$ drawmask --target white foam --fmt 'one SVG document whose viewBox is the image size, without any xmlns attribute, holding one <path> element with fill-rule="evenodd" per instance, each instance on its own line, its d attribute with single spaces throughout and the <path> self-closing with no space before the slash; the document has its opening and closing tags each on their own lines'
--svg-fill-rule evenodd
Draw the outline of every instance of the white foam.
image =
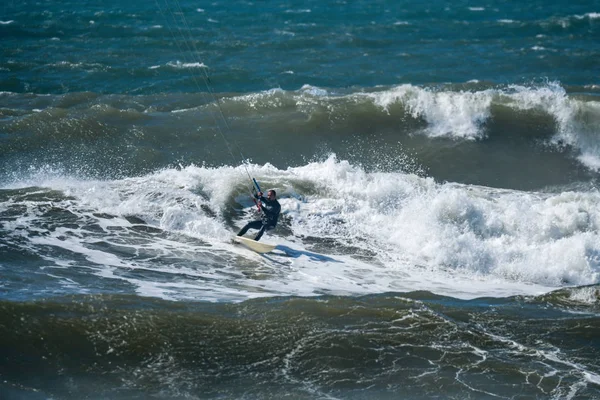
<svg viewBox="0 0 600 400">
<path fill-rule="evenodd" d="M 558 128 L 558 132 L 552 139 L 550 144 L 560 146 L 568 145 L 581 152 L 577 159 L 590 170 L 600 171 L 600 141 L 599 137 L 600 115 L 600 102 L 587 101 L 583 102 L 570 98 L 559 84 L 555 82 L 542 87 L 532 88 L 516 85 L 512 85 L 506 95 L 512 100 L 511 107 L 524 110 L 537 109 L 546 112 L 555 118 Z"/>
<path fill-rule="evenodd" d="M 328 94 L 327 90 L 310 85 L 304 84 L 300 90 L 301 92 L 315 96 L 327 96 Z"/>
<path fill-rule="evenodd" d="M 582 164 L 586 166 L 590 169 L 594 171 L 600 171 L 600 153 L 596 152 L 593 148 L 591 149 L 586 149 L 584 153 L 578 156 L 577 158 Z M 593 147 L 598 147 L 597 145 Z"/>
<path fill-rule="evenodd" d="M 316 175 L 309 175 L 310 179 L 321 181 L 333 196 L 313 202 L 310 211 L 304 218 L 305 231 L 328 237 L 339 227 L 338 218 L 346 222 L 348 234 L 361 238 L 372 237 L 378 242 L 373 251 L 388 253 L 388 262 L 403 261 L 411 265 L 424 265 L 442 270 L 460 271 L 475 276 L 488 276 L 557 287 L 565 282 L 572 284 L 597 283 L 599 262 L 589 259 L 588 255 L 598 251 L 600 218 L 600 196 L 596 193 L 587 194 L 567 193 L 542 199 L 534 194 L 495 191 L 490 189 L 479 189 L 458 185 L 436 185 L 431 181 L 398 174 L 367 174 L 344 163 L 337 164 L 330 159 L 324 168 L 321 164 Z M 333 224 L 334 228 L 323 221 L 325 215 Z M 310 213 L 316 214 L 319 218 L 310 218 Z M 336 215 L 326 214 L 335 211 Z M 374 226 L 377 234 L 373 235 Z"/>
<path fill-rule="evenodd" d="M 284 13 L 297 14 L 310 13 L 313 11 L 310 9 L 288 9 L 284 11 L 286 12 Z"/>
<path fill-rule="evenodd" d="M 595 304 L 600 302 L 600 290 L 595 287 L 584 287 L 580 288 L 574 288 L 570 290 L 569 299 L 580 303 L 591 304 Z"/>
<path fill-rule="evenodd" d="M 211 168 L 191 166 L 180 169 L 168 169 L 141 177 L 110 181 L 84 181 L 45 173 L 21 185 L 47 187 L 62 191 L 69 199 L 59 206 L 85 219 L 97 219 L 102 233 L 58 229 L 30 239 L 36 245 L 59 247 L 86 257 L 94 273 L 109 279 L 120 279 L 131 283 L 140 294 L 173 298 L 191 298 L 234 301 L 255 297 L 276 295 L 357 294 L 421 290 L 462 298 L 541 293 L 564 286 L 597 284 L 600 280 L 600 192 L 531 193 L 455 184 L 439 184 L 430 179 L 399 173 L 369 173 L 332 155 L 327 160 L 282 170 L 271 165 Z M 279 250 L 264 257 L 230 243 L 233 231 L 224 218 L 232 198 L 246 209 L 247 217 L 238 221 L 234 231 L 252 216 L 252 201 L 243 193 L 233 192 L 247 183 L 246 169 L 260 181 L 268 181 L 277 190 L 291 235 L 284 238 L 282 229 L 265 236 L 264 241 L 280 244 Z M 151 246 L 130 244 L 137 252 L 152 251 L 167 259 L 198 260 L 193 268 L 160 264 L 141 258 L 123 257 L 106 249 L 86 245 L 98 241 L 121 243 L 118 232 L 132 225 L 123 217 L 135 215 L 165 232 L 182 234 L 209 243 L 200 247 L 162 237 L 152 239 Z M 24 219 L 10 222 L 6 229 L 16 235 L 35 225 L 33 209 Z M 126 269 L 155 271 L 174 278 L 154 281 L 117 272 Z M 308 237 L 333 243 L 315 252 Z M 92 216 L 98 213 L 117 215 L 111 219 Z M 313 187 L 310 194 L 300 192 L 299 187 Z M 212 213 L 203 213 L 203 207 L 209 207 Z"/>
<path fill-rule="evenodd" d="M 183 63 L 179 61 L 174 61 L 176 62 L 169 62 L 168 61 L 167 66 L 179 69 L 185 69 L 204 68 L 209 68 L 203 63 L 199 62 L 187 63 Z"/>
<path fill-rule="evenodd" d="M 491 90 L 476 92 L 462 91 L 458 92 L 446 91 L 437 91 L 406 84 L 381 92 L 358 95 L 371 97 L 375 104 L 386 110 L 393 104 L 399 102 L 403 104 L 414 118 L 423 118 L 428 124 L 425 134 L 432 137 L 440 137 L 445 136 L 464 139 L 478 139 L 483 137 L 482 124 L 490 117 L 490 108 L 495 92 Z"/>
<path fill-rule="evenodd" d="M 592 19 L 599 19 L 600 17 L 600 13 L 596 12 L 591 12 L 583 15 L 576 15 L 574 16 L 578 19 L 583 19 L 587 18 Z"/>
<path fill-rule="evenodd" d="M 107 69 L 107 67 L 97 63 L 89 63 L 91 64 L 83 63 L 75 63 L 68 61 L 62 61 L 50 64 L 48 66 L 63 68 L 78 69 L 103 70 Z"/>
<path fill-rule="evenodd" d="M 273 32 L 275 32 L 275 34 L 283 36 L 289 36 L 293 37 L 297 35 L 294 32 L 286 30 L 279 30 L 277 29 Z"/>
</svg>

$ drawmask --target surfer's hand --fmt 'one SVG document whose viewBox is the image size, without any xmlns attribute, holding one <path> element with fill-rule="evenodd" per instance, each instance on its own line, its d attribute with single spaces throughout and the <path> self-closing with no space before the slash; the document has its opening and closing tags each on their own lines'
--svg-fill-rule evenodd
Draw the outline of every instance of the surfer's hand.
<svg viewBox="0 0 600 400">
<path fill-rule="evenodd" d="M 263 195 L 263 193 L 259 191 L 258 193 L 257 191 L 257 195 L 260 197 L 264 196 Z"/>
</svg>

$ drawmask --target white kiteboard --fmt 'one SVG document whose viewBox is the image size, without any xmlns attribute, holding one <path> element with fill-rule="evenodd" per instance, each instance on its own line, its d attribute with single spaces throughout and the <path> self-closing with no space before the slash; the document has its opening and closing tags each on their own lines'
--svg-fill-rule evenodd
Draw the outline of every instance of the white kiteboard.
<svg viewBox="0 0 600 400">
<path fill-rule="evenodd" d="M 235 236 L 234 241 L 241 244 L 250 249 L 258 253 L 266 253 L 270 252 L 278 246 L 269 244 L 256 241 L 252 239 L 241 236 Z"/>
</svg>

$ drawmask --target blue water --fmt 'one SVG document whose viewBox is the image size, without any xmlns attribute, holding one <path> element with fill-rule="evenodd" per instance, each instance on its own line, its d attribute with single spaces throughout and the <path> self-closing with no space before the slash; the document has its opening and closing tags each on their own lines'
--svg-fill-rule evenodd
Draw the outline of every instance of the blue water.
<svg viewBox="0 0 600 400">
<path fill-rule="evenodd" d="M 600 190 L 600 2 L 466 2 L 346 1 L 194 2 L 186 0 L 128 1 L 6 1 L 0 7 L 0 399 L 264 399 L 528 398 L 600 399 Z M 260 240 L 278 245 L 275 251 L 261 256 L 231 242 L 232 235 L 257 214 L 249 195 L 250 177 L 277 191 L 283 210 L 277 228 Z"/>
<path fill-rule="evenodd" d="M 241 1 L 204 3 L 158 0 L 154 2 L 7 2 L 3 7 L 0 29 L 3 39 L 0 83 L 4 89 L 16 92 L 61 93 L 77 91 L 142 94 L 178 91 L 193 92 L 198 90 L 194 82 L 175 64 L 200 62 L 209 67 L 215 91 L 251 92 L 278 87 L 292 91 L 306 84 L 330 88 L 367 88 L 381 85 L 462 83 L 475 80 L 497 84 L 525 83 L 543 80 L 558 81 L 565 85 L 598 85 L 600 23 L 597 3 L 547 2 L 538 1 L 509 4 L 500 1 L 470 2 L 386 2 L 382 1 L 326 2 L 317 1 L 256 3 Z"/>
</svg>

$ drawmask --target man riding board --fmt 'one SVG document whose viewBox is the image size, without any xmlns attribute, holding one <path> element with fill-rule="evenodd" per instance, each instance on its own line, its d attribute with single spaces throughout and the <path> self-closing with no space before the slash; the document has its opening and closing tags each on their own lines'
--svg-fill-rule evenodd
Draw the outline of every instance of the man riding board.
<svg viewBox="0 0 600 400">
<path fill-rule="evenodd" d="M 263 197 L 263 193 L 259 192 L 255 195 L 256 199 L 260 202 L 261 206 L 260 208 L 262 213 L 261 218 L 262 219 L 249 222 L 240 230 L 237 236 L 242 236 L 250 229 L 258 229 L 259 231 L 253 240 L 259 241 L 265 231 L 275 229 L 281 209 L 281 204 L 276 200 L 276 191 L 271 189 L 267 193 L 267 198 Z"/>
</svg>

